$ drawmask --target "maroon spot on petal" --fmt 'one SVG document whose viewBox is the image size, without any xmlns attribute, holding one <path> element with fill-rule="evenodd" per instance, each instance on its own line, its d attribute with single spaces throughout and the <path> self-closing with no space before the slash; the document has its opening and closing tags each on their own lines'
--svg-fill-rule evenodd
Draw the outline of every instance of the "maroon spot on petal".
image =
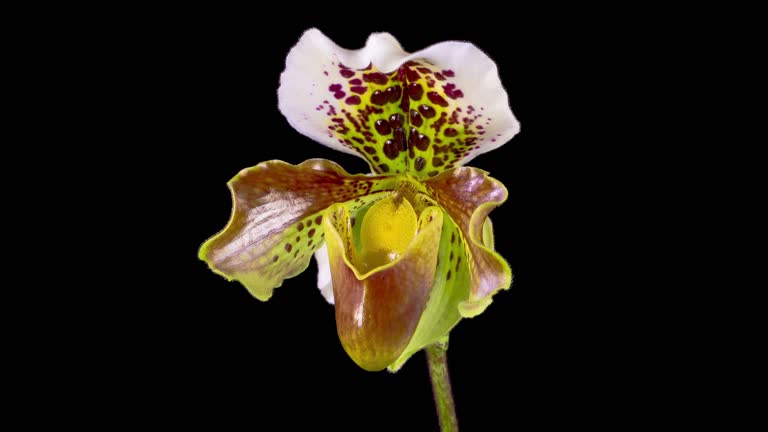
<svg viewBox="0 0 768 432">
<path fill-rule="evenodd" d="M 421 116 L 417 110 L 411 109 L 410 114 L 410 118 L 411 124 L 412 124 L 418 127 L 422 125 L 423 124 L 423 120 Z"/>
<path fill-rule="evenodd" d="M 387 88 L 386 91 L 387 100 L 390 102 L 396 102 L 400 100 L 401 95 L 402 91 L 400 86 L 393 86 Z"/>
<path fill-rule="evenodd" d="M 376 154 L 377 150 L 374 148 L 370 146 L 366 146 L 362 149 L 366 152 L 373 155 L 374 154 Z"/>
<path fill-rule="evenodd" d="M 339 73 L 340 73 L 342 77 L 347 78 L 349 78 L 355 75 L 355 72 L 349 69 L 341 69 Z"/>
<path fill-rule="evenodd" d="M 427 118 L 431 118 L 435 117 L 436 113 L 436 111 L 431 106 L 424 104 L 423 104 L 418 107 L 419 111 L 423 116 Z"/>
<path fill-rule="evenodd" d="M 404 116 L 398 113 L 399 114 L 394 114 L 390 116 L 389 121 L 390 124 L 392 128 L 399 128 L 403 126 L 405 120 Z"/>
<path fill-rule="evenodd" d="M 417 157 L 414 161 L 414 167 L 417 171 L 421 171 L 424 167 L 426 163 L 425 159 L 422 157 Z"/>
<path fill-rule="evenodd" d="M 443 70 L 442 73 L 444 75 L 447 77 L 455 77 L 455 74 L 453 70 Z"/>
<path fill-rule="evenodd" d="M 346 103 L 350 105 L 357 105 L 361 103 L 361 100 L 359 96 L 354 95 L 345 99 L 345 104 Z"/>
<path fill-rule="evenodd" d="M 338 91 L 334 93 L 334 97 L 337 99 L 341 99 L 344 98 L 345 94 L 343 91 Z"/>
<path fill-rule="evenodd" d="M 451 270 L 449 269 L 446 276 L 446 280 L 450 280 L 451 276 Z"/>
<path fill-rule="evenodd" d="M 436 78 L 441 81 L 442 81 L 446 80 L 445 76 L 442 73 L 438 72 L 434 74 L 435 78 Z"/>
<path fill-rule="evenodd" d="M 368 82 L 372 82 L 380 85 L 384 85 L 388 82 L 388 78 L 385 74 L 378 72 L 369 73 L 363 74 L 363 81 Z"/>
<path fill-rule="evenodd" d="M 449 105 L 447 101 L 435 91 L 427 92 L 427 96 L 430 101 L 435 104 L 439 105 L 443 107 L 447 107 Z"/>
<path fill-rule="evenodd" d="M 416 82 L 412 82 L 412 83 L 408 85 L 408 94 L 411 99 L 415 101 L 416 101 L 420 100 L 423 95 L 423 88 L 420 83 Z"/>
<path fill-rule="evenodd" d="M 360 85 L 362 84 L 362 80 L 358 79 L 360 78 L 355 78 L 350 80 L 349 79 L 349 84 L 352 85 Z"/>
<path fill-rule="evenodd" d="M 275 262 L 278 260 L 278 256 L 277 255 L 273 256 L 273 257 L 272 261 Z"/>
<path fill-rule="evenodd" d="M 400 109 L 401 112 L 407 112 L 409 108 L 410 104 L 410 99 L 408 95 L 407 89 L 404 85 L 402 95 L 398 105 Z"/>
<path fill-rule="evenodd" d="M 417 128 L 413 127 L 411 127 L 409 132 L 408 141 L 409 146 L 414 146 L 417 144 L 418 138 L 419 133 Z"/>
<path fill-rule="evenodd" d="M 438 171 L 432 171 L 428 173 L 428 175 L 429 177 L 433 177 L 438 174 Z"/>
<path fill-rule="evenodd" d="M 359 94 L 363 94 L 367 91 L 367 87 L 363 86 L 352 86 L 350 89 L 351 92 Z"/>
<path fill-rule="evenodd" d="M 428 148 L 430 143 L 430 139 L 426 135 L 422 134 L 419 133 L 414 144 L 418 149 L 422 151 L 426 151 Z"/>
<path fill-rule="evenodd" d="M 458 135 L 458 131 L 456 129 L 452 128 L 446 128 L 444 131 L 444 135 L 447 137 L 454 137 Z"/>
<path fill-rule="evenodd" d="M 380 135 L 385 136 L 390 134 L 391 133 L 391 129 L 390 125 L 388 121 L 384 119 L 380 119 L 376 121 L 374 125 L 376 130 Z"/>
<path fill-rule="evenodd" d="M 412 82 L 418 81 L 421 77 L 421 75 L 415 70 L 409 67 L 405 66 L 404 69 L 405 69 L 405 73 L 409 81 Z"/>
<path fill-rule="evenodd" d="M 455 99 L 460 98 L 464 96 L 463 92 L 459 89 L 456 88 L 455 84 L 451 83 L 449 83 L 444 86 L 443 87 L 444 90 L 446 95 L 452 99 Z"/>
<path fill-rule="evenodd" d="M 388 172 L 389 172 L 389 166 L 385 164 L 381 164 L 378 166 L 381 171 L 385 173 Z"/>
<path fill-rule="evenodd" d="M 300 241 L 300 236 L 297 236 L 295 240 L 297 243 Z"/>
<path fill-rule="evenodd" d="M 303 230 L 304 226 L 305 225 L 301 222 L 299 222 L 297 226 L 297 230 L 299 231 Z"/>
<path fill-rule="evenodd" d="M 292 250 L 292 245 L 290 243 L 286 243 L 285 246 L 284 245 L 286 251 L 289 252 Z"/>
<path fill-rule="evenodd" d="M 393 160 L 398 156 L 400 150 L 398 145 L 392 140 L 388 140 L 384 142 L 383 151 L 386 157 Z"/>
<path fill-rule="evenodd" d="M 398 127 L 393 129 L 393 141 L 398 151 L 406 150 L 406 141 L 405 132 L 402 127 Z"/>
<path fill-rule="evenodd" d="M 315 228 L 313 228 L 309 230 L 307 234 L 310 238 L 314 235 L 316 231 Z"/>
<path fill-rule="evenodd" d="M 416 69 L 420 72 L 424 74 L 430 74 L 431 72 L 431 70 L 425 67 L 417 67 Z"/>
<path fill-rule="evenodd" d="M 315 224 L 320 225 L 320 224 L 322 221 L 322 215 L 317 216 L 314 220 Z"/>
<path fill-rule="evenodd" d="M 383 92 L 380 90 L 375 90 L 371 97 L 371 102 L 376 105 L 380 106 L 386 104 L 388 101 L 387 95 Z"/>
<path fill-rule="evenodd" d="M 342 90 L 342 85 L 340 84 L 331 84 L 328 88 L 329 91 L 332 92 L 337 92 Z"/>
</svg>

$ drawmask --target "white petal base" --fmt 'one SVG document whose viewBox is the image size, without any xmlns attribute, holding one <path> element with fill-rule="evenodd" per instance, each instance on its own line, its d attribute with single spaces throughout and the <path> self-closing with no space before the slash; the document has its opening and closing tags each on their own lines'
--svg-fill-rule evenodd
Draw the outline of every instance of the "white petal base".
<svg viewBox="0 0 768 432">
<path fill-rule="evenodd" d="M 328 256 L 327 245 L 323 244 L 321 248 L 316 251 L 314 255 L 318 266 L 318 278 L 317 282 L 319 290 L 323 296 L 330 304 L 334 304 L 334 295 Z"/>
</svg>

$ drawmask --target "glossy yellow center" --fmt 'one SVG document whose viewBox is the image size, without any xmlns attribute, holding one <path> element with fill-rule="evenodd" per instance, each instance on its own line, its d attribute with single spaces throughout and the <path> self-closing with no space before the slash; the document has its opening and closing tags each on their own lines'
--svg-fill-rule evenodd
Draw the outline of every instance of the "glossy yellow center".
<svg viewBox="0 0 768 432">
<path fill-rule="evenodd" d="M 417 229 L 417 218 L 413 208 L 407 199 L 393 195 L 377 202 L 368 210 L 363 219 L 361 229 L 361 260 L 365 272 L 393 261 L 404 252 L 415 236 Z"/>
</svg>

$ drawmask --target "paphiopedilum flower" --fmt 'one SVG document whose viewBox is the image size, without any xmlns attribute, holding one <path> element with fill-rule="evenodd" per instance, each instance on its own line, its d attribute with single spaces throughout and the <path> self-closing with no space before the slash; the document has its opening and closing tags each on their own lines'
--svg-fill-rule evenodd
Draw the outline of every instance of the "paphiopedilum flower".
<svg viewBox="0 0 768 432">
<path fill-rule="evenodd" d="M 462 166 L 478 155 L 501 146 L 519 132 L 519 124 L 512 113 L 494 62 L 474 45 L 462 42 L 443 42 L 409 55 L 391 34 L 373 33 L 362 50 L 342 49 L 315 28 L 305 33 L 288 55 L 278 92 L 280 110 L 295 129 L 326 146 L 365 158 L 373 173 L 366 175 L 350 175 L 334 162 L 314 158 L 295 166 L 275 159 L 241 171 L 229 183 L 234 203 L 229 225 L 202 246 L 199 255 L 215 272 L 242 283 L 256 299 L 267 301 L 284 280 L 305 271 L 314 253 L 319 267 L 318 287 L 334 306 L 338 335 L 347 354 L 365 370 L 398 369 L 414 352 L 444 339 L 461 318 L 481 314 L 497 291 L 510 287 L 512 275 L 508 264 L 494 249 L 492 228 L 488 214 L 507 199 L 506 187 L 480 169 Z"/>
</svg>

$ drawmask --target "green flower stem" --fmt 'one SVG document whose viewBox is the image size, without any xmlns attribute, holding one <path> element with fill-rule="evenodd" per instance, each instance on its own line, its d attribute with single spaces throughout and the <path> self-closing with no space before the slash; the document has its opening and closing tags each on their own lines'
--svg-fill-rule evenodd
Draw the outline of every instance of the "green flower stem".
<svg viewBox="0 0 768 432">
<path fill-rule="evenodd" d="M 447 363 L 447 354 L 448 344 L 445 342 L 434 344 L 426 348 L 426 353 L 429 370 L 440 426 L 441 432 L 455 432 L 459 430 L 451 388 L 449 373 Z"/>
</svg>

